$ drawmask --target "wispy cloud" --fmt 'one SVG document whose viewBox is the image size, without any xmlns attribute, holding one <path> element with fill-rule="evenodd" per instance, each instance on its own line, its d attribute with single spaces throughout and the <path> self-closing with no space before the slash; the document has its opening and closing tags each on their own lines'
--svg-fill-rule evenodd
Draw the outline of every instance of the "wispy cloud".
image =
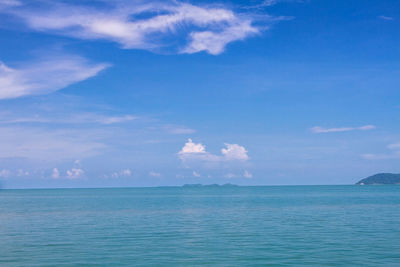
<svg viewBox="0 0 400 267">
<path fill-rule="evenodd" d="M 274 5 L 278 3 L 280 1 L 276 0 L 265 0 L 259 3 L 254 5 L 250 5 L 242 7 L 244 9 L 263 9 Z"/>
<path fill-rule="evenodd" d="M 394 143 L 387 145 L 387 149 L 391 150 L 390 152 L 377 154 L 372 153 L 362 154 L 362 158 L 372 160 L 380 160 L 395 159 L 400 158 L 400 143 Z"/>
<path fill-rule="evenodd" d="M 101 131 L 84 129 L 78 130 L 69 129 L 53 130 L 30 127 L 0 127 L 0 158 L 24 158 L 37 160 L 54 161 L 75 159 L 78 157 L 83 158 L 97 155 L 106 148 L 106 145 L 99 140 L 99 136 L 103 135 Z"/>
<path fill-rule="evenodd" d="M 151 171 L 149 172 L 149 176 L 154 177 L 160 177 L 161 175 L 159 172 Z"/>
<path fill-rule="evenodd" d="M 393 144 L 389 144 L 387 147 L 392 150 L 400 150 L 400 143 L 391 143 Z"/>
<path fill-rule="evenodd" d="M 383 20 L 390 21 L 394 20 L 394 18 L 393 17 L 381 15 L 382 16 L 379 16 L 377 17 Z"/>
<path fill-rule="evenodd" d="M 228 179 L 237 178 L 244 178 L 249 179 L 253 178 L 253 176 L 249 171 L 245 170 L 244 169 L 243 174 L 234 173 L 230 172 L 223 175 L 224 178 L 230 178 Z"/>
<path fill-rule="evenodd" d="M 82 113 L 71 114 L 69 117 L 53 115 L 52 116 L 46 115 L 39 115 L 37 114 L 21 116 L 16 116 L 12 114 L 5 113 L 9 116 L 7 117 L 0 117 L 0 124 L 21 124 L 25 123 L 52 124 L 89 124 L 91 123 L 108 125 L 113 124 L 124 123 L 136 120 L 139 118 L 133 115 L 124 115 L 116 116 L 104 115 L 91 112 L 80 112 Z"/>
<path fill-rule="evenodd" d="M 28 27 L 34 30 L 83 39 L 103 39 L 119 43 L 125 49 L 138 49 L 155 50 L 173 45 L 177 53 L 193 53 L 204 51 L 214 55 L 222 53 L 228 43 L 244 39 L 260 33 L 260 29 L 254 25 L 254 19 L 248 14 L 241 14 L 221 5 L 196 5 L 184 2 L 168 1 L 114 1 L 104 2 L 95 6 L 75 5 L 52 1 L 44 2 L 36 5 L 16 5 L 3 11 L 20 18 L 25 21 Z M 275 1 L 266 1 L 263 5 L 271 4 Z"/>
<path fill-rule="evenodd" d="M 180 134 L 192 134 L 196 132 L 196 130 L 187 127 L 181 126 L 168 125 L 163 128 L 165 129 L 167 133 L 179 135 Z"/>
<path fill-rule="evenodd" d="M 250 20 L 245 20 L 243 21 L 238 21 L 231 24 L 230 26 L 219 32 L 210 31 L 194 32 L 190 33 L 190 37 L 191 41 L 182 51 L 182 53 L 196 53 L 202 51 L 206 51 L 211 54 L 215 55 L 219 54 L 223 52 L 227 44 L 233 41 L 242 40 L 251 35 L 257 34 L 259 30 L 252 26 Z"/>
<path fill-rule="evenodd" d="M 395 152 L 397 153 L 387 154 L 369 154 L 371 153 L 366 154 L 362 154 L 361 157 L 365 159 L 372 160 L 382 160 L 395 159 L 400 158 L 400 152 Z"/>
<path fill-rule="evenodd" d="M 3 11 L 3 12 L 8 9 L 22 5 L 20 1 L 14 0 L 0 0 L 0 11 L 4 10 Z"/>
<path fill-rule="evenodd" d="M 71 84 L 85 80 L 96 75 L 108 66 L 107 64 L 90 64 L 84 58 L 76 56 L 62 56 L 53 58 L 41 60 L 36 62 L 26 63 L 22 66 L 18 67 L 10 67 L 1 62 L 0 63 L 0 99 L 5 99 L 16 98 L 29 95 L 37 95 L 50 93 L 66 87 Z"/>
<path fill-rule="evenodd" d="M 330 128 L 325 128 L 317 126 L 311 128 L 311 131 L 314 133 L 328 133 L 339 132 L 358 131 L 364 131 L 376 129 L 376 126 L 372 125 L 364 125 L 366 126 L 356 127 L 348 127 Z"/>
</svg>

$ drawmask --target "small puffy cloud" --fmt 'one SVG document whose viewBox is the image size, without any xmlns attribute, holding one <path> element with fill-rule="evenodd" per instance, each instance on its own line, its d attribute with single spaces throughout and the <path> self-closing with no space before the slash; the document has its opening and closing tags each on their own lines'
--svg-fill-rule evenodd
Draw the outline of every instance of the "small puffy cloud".
<svg viewBox="0 0 400 267">
<path fill-rule="evenodd" d="M 7 169 L 3 169 L 1 170 L 0 171 L 0 177 L 2 178 L 6 178 L 10 176 L 11 175 L 11 171 Z"/>
<path fill-rule="evenodd" d="M 184 146 L 179 153 L 179 154 L 183 155 L 184 154 L 193 154 L 202 153 L 206 153 L 205 146 L 204 146 L 200 143 L 197 144 L 192 141 L 192 139 L 188 139 L 187 144 L 186 142 Z"/>
<path fill-rule="evenodd" d="M 206 161 L 212 161 L 216 162 L 221 161 L 225 161 L 240 160 L 245 161 L 249 159 L 247 152 L 248 152 L 244 147 L 237 144 L 231 144 L 225 143 L 225 148 L 221 149 L 222 156 L 217 155 L 207 152 L 205 146 L 200 143 L 193 143 L 192 139 L 188 139 L 188 140 L 183 147 L 178 153 L 179 157 L 183 160 L 188 159 L 194 159 Z"/>
<path fill-rule="evenodd" d="M 129 169 L 125 169 L 120 172 L 122 176 L 131 176 L 132 174 L 131 170 Z"/>
<path fill-rule="evenodd" d="M 111 174 L 110 177 L 113 178 L 118 178 L 119 177 L 119 173 L 117 172 L 115 172 Z"/>
<path fill-rule="evenodd" d="M 104 173 L 103 178 L 113 178 L 115 179 L 121 177 L 128 177 L 132 175 L 132 171 L 129 169 L 124 169 L 120 171 L 116 171 L 110 174 L 105 174 Z"/>
<path fill-rule="evenodd" d="M 236 176 L 236 175 L 232 173 L 228 173 L 223 176 L 226 178 L 230 178 L 228 179 L 232 178 L 235 178 Z"/>
<path fill-rule="evenodd" d="M 0 63 L 0 99 L 7 99 L 16 98 L 29 95 L 37 95 L 50 93 L 66 87 L 71 84 L 85 80 L 96 75 L 108 66 L 107 64 L 90 64 L 83 58 L 75 56 L 64 56 L 55 58 L 42 60 L 38 62 L 24 64 L 24 66 L 15 68 L 10 67 L 1 62 Z"/>
<path fill-rule="evenodd" d="M 249 159 L 247 152 L 248 152 L 244 147 L 237 144 L 231 144 L 225 143 L 226 148 L 221 149 L 221 152 L 224 156 L 226 160 L 241 160 L 245 161 Z"/>
<path fill-rule="evenodd" d="M 155 177 L 159 177 L 162 175 L 159 173 L 154 171 L 150 171 L 149 174 L 149 176 Z"/>
<path fill-rule="evenodd" d="M 192 162 L 192 163 L 200 161 L 203 162 L 216 162 L 220 161 L 220 157 L 207 152 L 205 146 L 200 143 L 195 143 L 191 140 L 193 139 L 188 139 L 188 140 L 183 147 L 178 153 L 179 158 L 184 162 L 187 163 Z"/>
<path fill-rule="evenodd" d="M 21 170 L 23 169 L 18 169 L 16 173 L 16 175 L 20 177 L 23 176 L 28 176 L 30 173 L 27 171 Z"/>
<path fill-rule="evenodd" d="M 60 173 L 58 169 L 57 168 L 53 168 L 51 175 L 51 176 L 53 179 L 57 179 L 60 178 Z"/>
<path fill-rule="evenodd" d="M 245 169 L 243 176 L 244 178 L 248 178 L 249 179 L 253 177 L 253 175 L 251 173 L 246 170 Z"/>
<path fill-rule="evenodd" d="M 311 131 L 314 133 L 325 133 L 340 132 L 359 131 L 364 131 L 376 129 L 376 126 L 372 125 L 364 125 L 366 126 L 356 127 L 348 127 L 330 128 L 325 128 L 317 126 L 311 128 Z"/>
<path fill-rule="evenodd" d="M 66 172 L 67 178 L 72 179 L 74 179 L 82 177 L 84 174 L 84 170 L 83 170 L 79 168 L 72 168 L 71 170 L 67 170 Z"/>
</svg>

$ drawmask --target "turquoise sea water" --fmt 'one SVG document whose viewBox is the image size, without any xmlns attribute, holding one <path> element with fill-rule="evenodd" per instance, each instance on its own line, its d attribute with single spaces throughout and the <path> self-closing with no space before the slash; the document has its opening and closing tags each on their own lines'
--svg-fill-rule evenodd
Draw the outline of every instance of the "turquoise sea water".
<svg viewBox="0 0 400 267">
<path fill-rule="evenodd" d="M 270 186 L 272 187 L 183 188 L 175 187 L 153 188 L 97 189 L 5 190 L 0 190 L 0 266 L 74 266 L 79 265 L 110 266 L 263 266 L 308 266 L 312 265 L 335 266 L 400 266 L 400 186 Z"/>
</svg>

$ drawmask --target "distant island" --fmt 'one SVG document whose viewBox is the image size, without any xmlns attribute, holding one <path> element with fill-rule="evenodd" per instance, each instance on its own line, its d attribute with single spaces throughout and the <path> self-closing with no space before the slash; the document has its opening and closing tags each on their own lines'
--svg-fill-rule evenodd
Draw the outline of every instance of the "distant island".
<svg viewBox="0 0 400 267">
<path fill-rule="evenodd" d="M 204 185 L 202 184 L 184 184 L 183 187 L 187 188 L 187 187 L 191 188 L 206 187 L 236 187 L 239 185 L 235 185 L 233 184 L 228 183 L 226 184 L 221 184 L 223 185 L 215 184 Z"/>
<path fill-rule="evenodd" d="M 358 185 L 370 185 L 389 184 L 400 184 L 400 174 L 386 173 L 379 173 L 361 180 L 355 184 Z"/>
</svg>

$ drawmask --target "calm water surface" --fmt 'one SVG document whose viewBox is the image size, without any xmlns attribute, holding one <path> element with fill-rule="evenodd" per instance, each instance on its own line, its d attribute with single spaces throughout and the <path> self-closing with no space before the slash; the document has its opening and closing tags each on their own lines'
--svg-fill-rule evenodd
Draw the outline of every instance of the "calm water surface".
<svg viewBox="0 0 400 267">
<path fill-rule="evenodd" d="M 278 187 L 184 188 L 66 189 L 34 190 L 0 190 L 0 266 L 74 266 L 79 265 L 110 266 L 265 266 L 308 266 L 312 265 L 335 266 L 400 266 L 400 186 L 283 186 Z"/>
</svg>

